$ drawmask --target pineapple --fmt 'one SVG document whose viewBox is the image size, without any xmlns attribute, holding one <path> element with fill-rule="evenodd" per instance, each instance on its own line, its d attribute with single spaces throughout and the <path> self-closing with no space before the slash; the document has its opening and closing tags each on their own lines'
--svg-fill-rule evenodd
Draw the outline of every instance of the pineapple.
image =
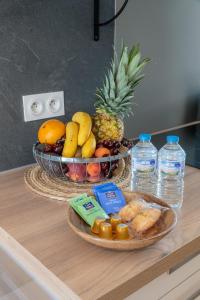
<svg viewBox="0 0 200 300">
<path fill-rule="evenodd" d="M 132 109 L 133 103 L 134 91 L 136 86 L 144 76 L 140 74 L 144 66 L 150 61 L 147 57 L 141 61 L 141 53 L 138 45 L 135 45 L 128 53 L 128 47 L 123 46 L 121 56 L 119 62 L 115 52 L 114 59 L 111 64 L 111 68 L 108 72 L 103 87 L 97 90 L 96 95 L 97 98 L 95 103 L 96 113 L 93 119 L 93 131 L 98 141 L 107 140 L 109 139 L 121 141 L 124 134 L 124 127 L 123 118 L 133 113 Z"/>
</svg>

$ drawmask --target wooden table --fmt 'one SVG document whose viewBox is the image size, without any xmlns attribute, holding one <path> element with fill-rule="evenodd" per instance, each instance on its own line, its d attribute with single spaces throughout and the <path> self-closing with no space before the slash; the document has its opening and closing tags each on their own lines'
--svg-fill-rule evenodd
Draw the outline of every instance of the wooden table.
<svg viewBox="0 0 200 300">
<path fill-rule="evenodd" d="M 16 254 L 20 256 L 20 251 L 22 251 L 27 262 L 29 252 L 35 257 L 34 264 L 26 265 L 29 267 L 45 266 L 43 276 L 49 272 L 51 279 L 55 278 L 62 288 L 67 286 L 65 293 L 69 292 L 70 297 L 64 299 L 75 299 L 76 295 L 83 299 L 122 299 L 140 288 L 161 274 L 200 250 L 200 170 L 191 167 L 187 167 L 185 181 L 185 193 L 183 207 L 179 215 L 179 221 L 175 230 L 158 243 L 144 250 L 128 252 L 114 252 L 109 250 L 105 250 L 89 244 L 82 240 L 71 231 L 66 222 L 66 215 L 67 203 L 56 202 L 39 196 L 33 193 L 25 186 L 23 177 L 24 169 L 14 171 L 0 174 L 0 225 L 9 235 L 1 231 L 0 243 L 15 248 Z M 11 240 L 10 235 L 20 244 L 14 246 L 15 241 Z M 29 259 L 34 259 L 31 255 Z"/>
</svg>

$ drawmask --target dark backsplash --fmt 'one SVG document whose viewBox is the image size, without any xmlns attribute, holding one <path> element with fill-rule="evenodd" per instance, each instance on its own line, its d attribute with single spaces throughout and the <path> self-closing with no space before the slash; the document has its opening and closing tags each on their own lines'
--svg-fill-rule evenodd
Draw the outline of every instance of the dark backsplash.
<svg viewBox="0 0 200 300">
<path fill-rule="evenodd" d="M 93 41 L 92 25 L 93 1 L 89 0 L 75 0 L 71 1 L 63 0 L 56 1 L 52 0 L 1 0 L 0 5 L 0 134 L 1 138 L 0 149 L 0 171 L 34 162 L 32 155 L 32 145 L 36 140 L 37 129 L 42 121 L 23 123 L 22 95 L 45 92 L 64 90 L 65 98 L 66 117 L 68 120 L 75 111 L 80 110 L 92 111 L 95 89 L 101 82 L 106 68 L 112 56 L 113 34 L 113 24 L 101 29 L 101 39 L 98 43 Z M 101 18 L 108 18 L 114 13 L 114 0 L 101 0 Z"/>
</svg>

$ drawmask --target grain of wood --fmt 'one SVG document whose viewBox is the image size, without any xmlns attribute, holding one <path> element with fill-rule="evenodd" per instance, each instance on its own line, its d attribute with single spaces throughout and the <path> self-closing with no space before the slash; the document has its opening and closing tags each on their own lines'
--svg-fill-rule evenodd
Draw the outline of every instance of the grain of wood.
<svg viewBox="0 0 200 300">
<path fill-rule="evenodd" d="M 52 273 L 47 269 L 33 256 L 4 230 L 0 227 L 0 244 L 1 254 L 4 261 L 2 264 L 8 274 L 12 279 L 15 290 L 18 288 L 20 293 L 20 289 L 25 289 L 26 287 L 27 292 L 31 293 L 31 288 L 25 285 L 32 284 L 34 288 L 35 285 L 35 290 L 38 294 L 42 295 L 42 299 L 47 299 L 47 295 L 51 295 L 52 299 L 59 300 L 61 299 L 66 300 L 79 300 L 80 298 L 75 294 L 60 280 Z M 12 296 L 12 290 L 10 294 Z M 7 294 L 6 298 L 9 297 Z M 12 263 L 15 261 L 17 263 Z"/>
<path fill-rule="evenodd" d="M 115 250 L 123 251 L 128 250 L 126 251 L 134 250 L 147 247 L 157 242 L 161 239 L 172 230 L 176 225 L 177 221 L 176 212 L 165 202 L 157 198 L 152 195 L 136 192 L 123 192 L 127 203 L 133 200 L 133 198 L 138 196 L 142 198 L 149 203 L 156 204 L 160 206 L 165 207 L 165 212 L 162 213 L 162 220 L 159 226 L 159 231 L 154 232 L 154 234 L 148 233 L 141 239 L 133 238 L 125 240 L 102 239 L 92 233 L 90 228 L 74 210 L 71 206 L 67 211 L 67 220 L 69 225 L 74 232 L 82 238 L 92 244 L 105 248 Z"/>
<path fill-rule="evenodd" d="M 110 250 L 105 250 L 89 244 L 74 234 L 67 224 L 66 217 L 67 203 L 55 202 L 34 194 L 25 185 L 23 179 L 23 170 L 17 170 L 12 173 L 5 174 L 0 176 L 0 225 L 34 256 L 48 269 L 75 292 L 79 296 L 83 299 L 91 300 L 98 299 L 122 299 L 135 291 L 147 283 L 183 260 L 187 257 L 200 250 L 200 170 L 191 167 L 187 167 L 185 181 L 185 197 L 182 210 L 179 214 L 179 221 L 177 226 L 173 232 L 157 243 L 143 250 L 126 252 L 117 252 Z"/>
</svg>

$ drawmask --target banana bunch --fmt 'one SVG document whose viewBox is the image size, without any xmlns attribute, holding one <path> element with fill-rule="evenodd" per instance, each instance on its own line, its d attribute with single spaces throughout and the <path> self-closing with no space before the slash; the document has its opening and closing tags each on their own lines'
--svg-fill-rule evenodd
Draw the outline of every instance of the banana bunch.
<svg viewBox="0 0 200 300">
<path fill-rule="evenodd" d="M 96 140 L 94 135 L 91 130 L 92 128 L 92 120 L 89 114 L 84 112 L 78 112 L 73 115 L 72 120 L 73 121 L 68 122 L 66 126 L 66 138 L 62 154 L 63 157 L 69 157 L 67 158 L 75 157 L 77 152 L 80 152 L 80 148 L 81 150 L 81 156 L 84 158 L 88 158 L 92 157 L 95 151 L 96 147 Z"/>
</svg>

